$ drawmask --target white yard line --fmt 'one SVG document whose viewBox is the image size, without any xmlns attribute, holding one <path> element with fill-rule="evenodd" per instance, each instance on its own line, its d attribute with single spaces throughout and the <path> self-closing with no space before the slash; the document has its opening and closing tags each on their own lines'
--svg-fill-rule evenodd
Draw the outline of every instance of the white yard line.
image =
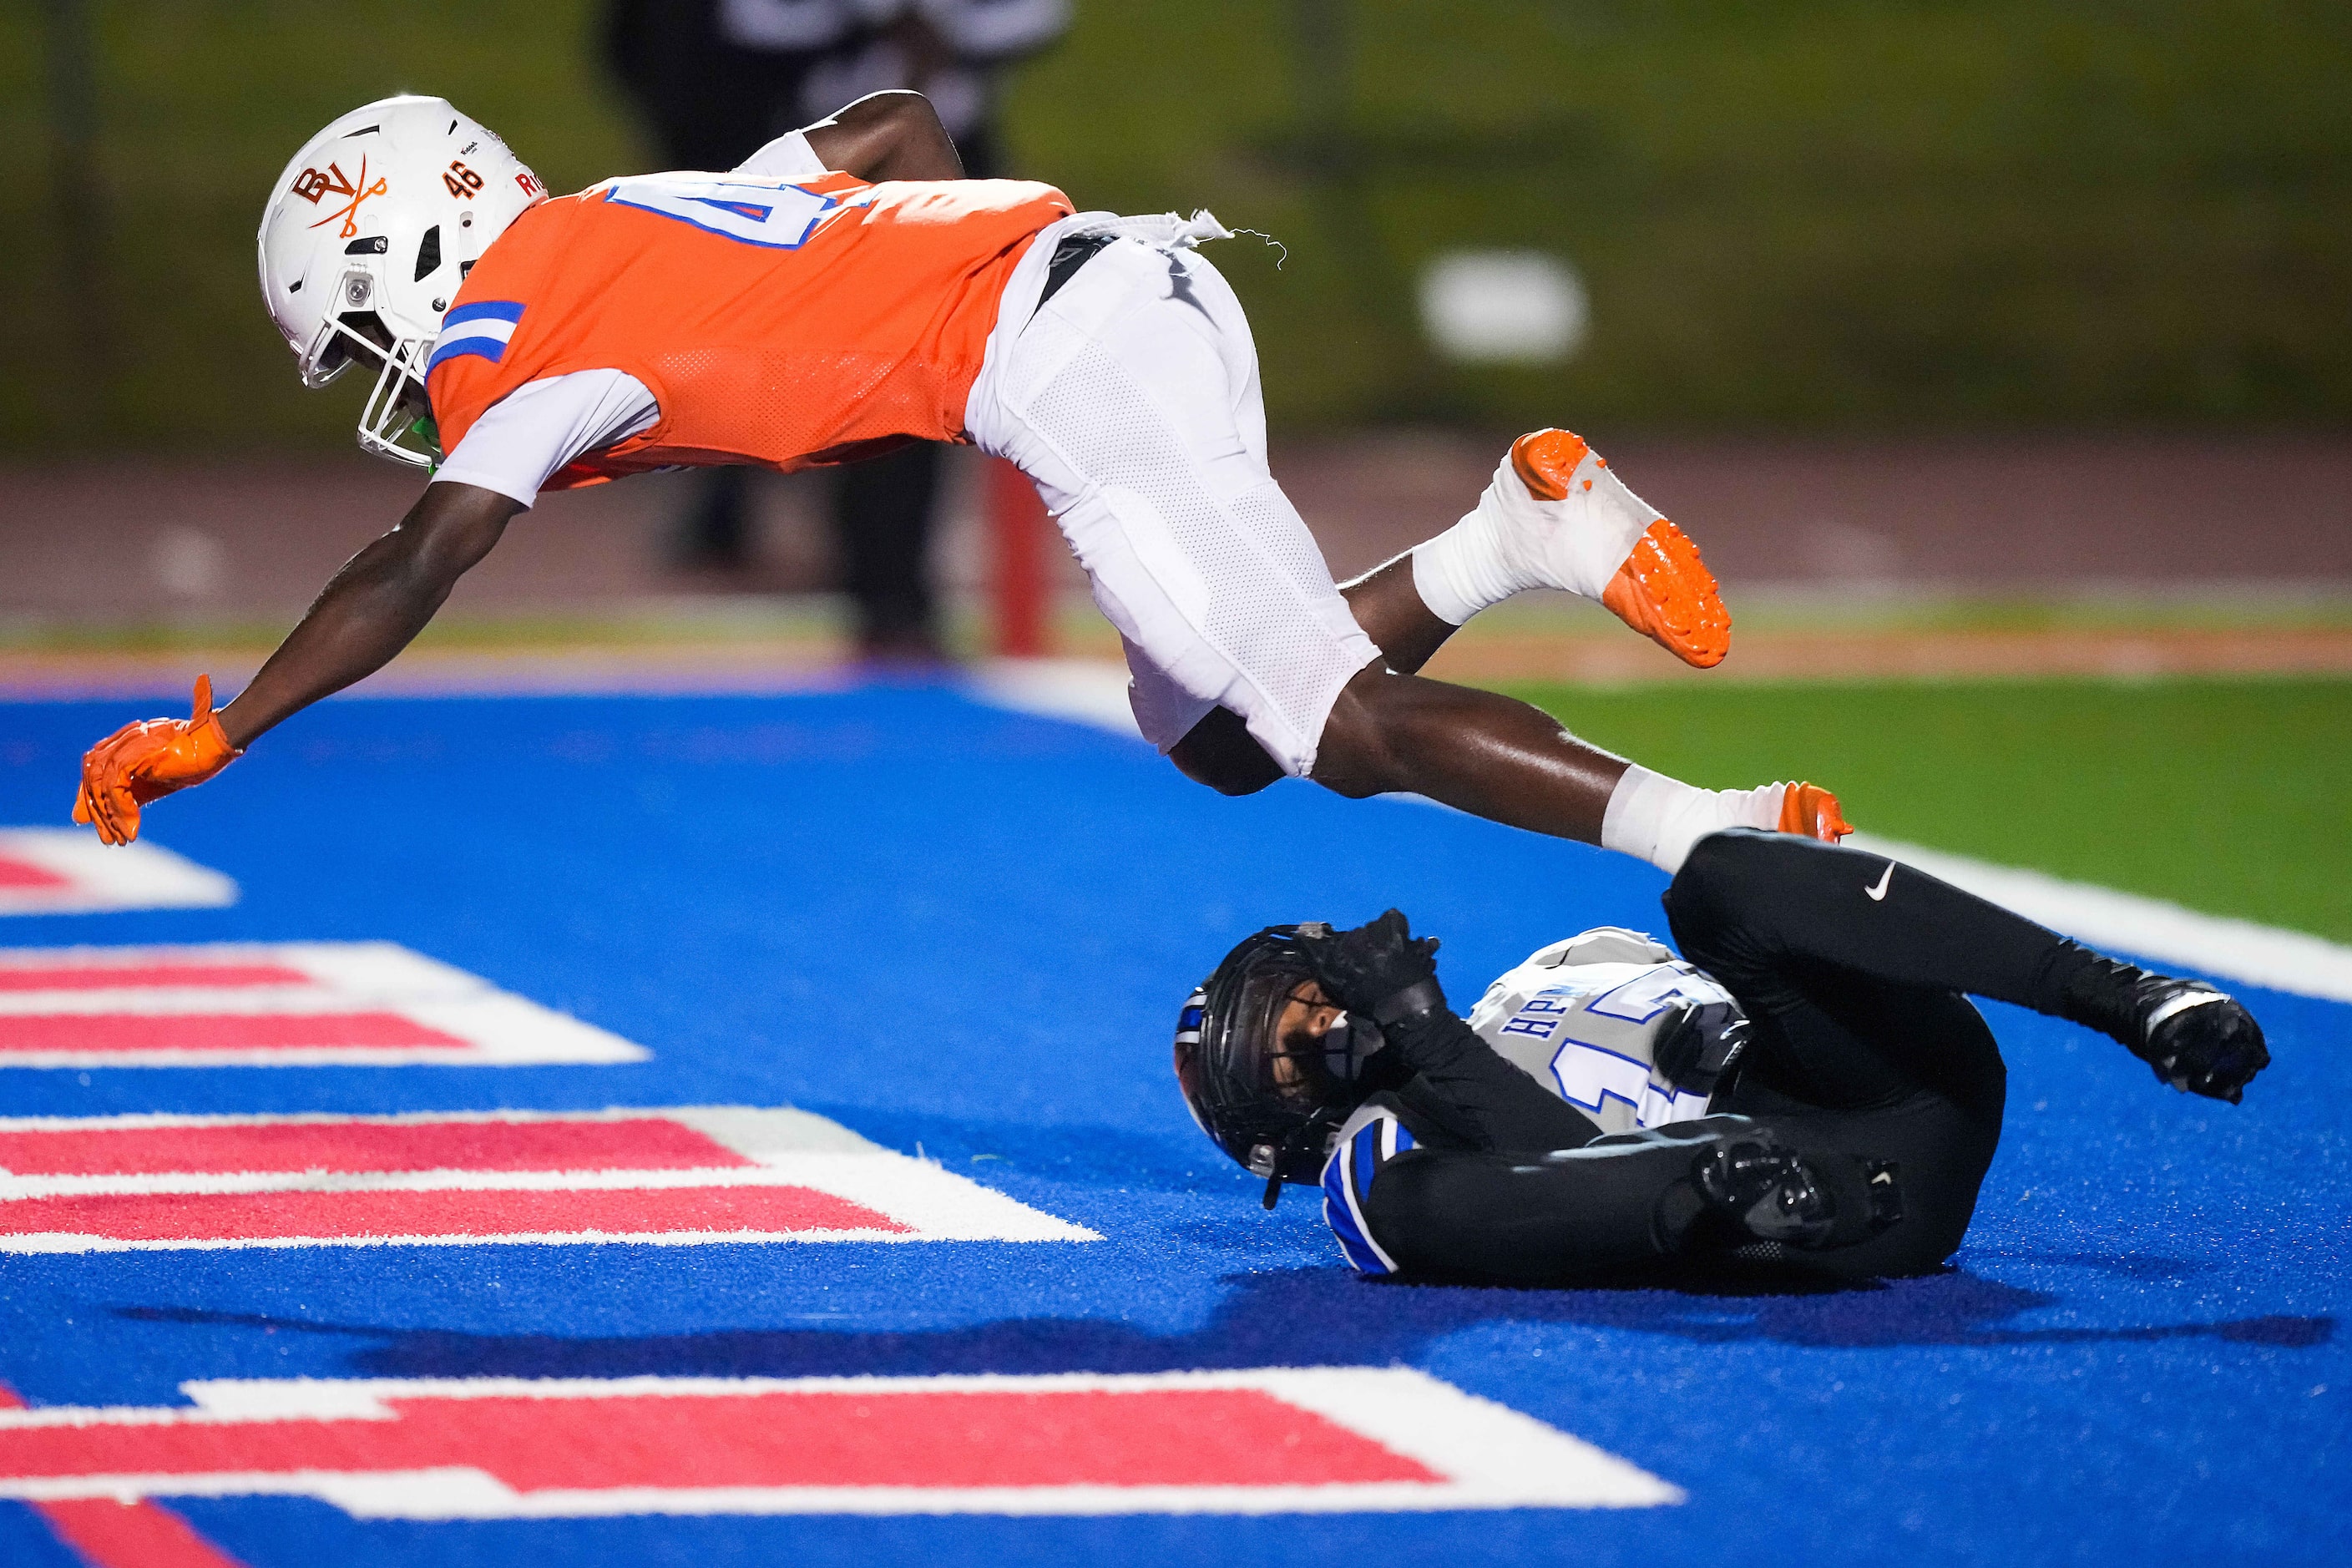
<svg viewBox="0 0 2352 1568">
<path fill-rule="evenodd" d="M 988 660 L 974 669 L 971 690 L 979 700 L 1009 710 L 1084 724 L 1132 739 L 1141 739 L 1127 697 L 1128 675 L 1123 665 L 1087 659 Z"/>
<path fill-rule="evenodd" d="M 2308 933 L 2195 911 L 2175 903 L 1859 834 L 1849 844 L 1905 862 L 2092 945 L 2219 978 L 2334 1001 L 2352 1002 L 2352 948 Z M 1139 734 L 1126 702 L 1126 671 L 1115 664 L 1082 660 L 1000 661 L 981 667 L 971 688 L 977 699 L 1006 709 L 1076 722 L 1135 739 Z"/>
</svg>

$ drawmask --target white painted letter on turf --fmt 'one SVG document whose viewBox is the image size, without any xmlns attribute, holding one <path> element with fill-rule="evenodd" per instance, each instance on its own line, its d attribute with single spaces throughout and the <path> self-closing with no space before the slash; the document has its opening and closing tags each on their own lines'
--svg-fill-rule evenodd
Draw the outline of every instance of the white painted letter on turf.
<svg viewBox="0 0 2352 1568">
<path fill-rule="evenodd" d="M 119 1067 L 495 1066 L 630 1062 L 647 1059 L 645 1048 L 575 1018 L 496 988 L 481 978 L 387 942 L 298 942 L 294 943 L 0 949 L 0 1067 L 76 1068 Z"/>
<path fill-rule="evenodd" d="M 148 909 L 225 907 L 236 903 L 239 889 L 232 879 L 143 839 L 121 847 L 103 845 L 89 829 L 0 828 L 0 915 L 78 913 Z"/>
<path fill-rule="evenodd" d="M 317 1498 L 363 1519 L 467 1520 L 672 1514 L 1058 1515 L 1344 1513 L 1500 1509 L 1642 1508 L 1682 1502 L 1679 1489 L 1569 1434 L 1410 1368 L 1330 1367 L 1150 1373 L 805 1378 L 265 1380 L 186 1384 L 191 1406 L 0 1410 L 0 1496 L 38 1501 L 89 1498 L 292 1496 Z"/>
</svg>

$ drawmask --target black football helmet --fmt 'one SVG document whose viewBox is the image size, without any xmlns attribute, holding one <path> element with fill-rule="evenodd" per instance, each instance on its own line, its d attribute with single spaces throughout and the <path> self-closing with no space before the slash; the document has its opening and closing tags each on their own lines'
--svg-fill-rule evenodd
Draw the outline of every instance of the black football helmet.
<svg viewBox="0 0 2352 1568">
<path fill-rule="evenodd" d="M 1203 1131 L 1234 1161 L 1267 1182 L 1265 1207 L 1273 1207 L 1282 1182 L 1317 1184 L 1333 1137 L 1368 1092 L 1364 1063 L 1384 1043 L 1370 1020 L 1352 1017 L 1329 999 L 1316 980 L 1298 940 L 1302 931 L 1320 934 L 1322 926 L 1268 926 L 1236 945 L 1183 1005 L 1174 1040 L 1174 1070 L 1186 1102 Z"/>
</svg>

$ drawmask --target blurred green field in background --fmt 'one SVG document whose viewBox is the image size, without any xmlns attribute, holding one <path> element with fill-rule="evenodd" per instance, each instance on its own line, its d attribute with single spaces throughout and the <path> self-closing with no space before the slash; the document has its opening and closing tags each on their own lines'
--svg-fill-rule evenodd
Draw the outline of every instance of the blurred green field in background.
<svg viewBox="0 0 2352 1568">
<path fill-rule="evenodd" d="M 2268 679 L 2131 683 L 2077 681 L 1628 688 L 1612 691 L 1536 684 L 1507 689 L 1563 719 L 1578 734 L 1694 783 L 1720 788 L 1803 776 L 1835 789 L 1857 826 L 1889 837 L 2173 900 L 2204 910 L 2352 941 L 2352 885 L 2343 876 L 2343 843 L 2352 820 L 2352 681 Z"/>
<path fill-rule="evenodd" d="M 1016 164 L 1091 205 L 1138 210 L 1201 205 L 1285 241 L 1288 262 L 1247 239 L 1216 247 L 1257 322 L 1273 417 L 1287 426 L 1437 418 L 1512 428 L 1571 414 L 1582 426 L 1842 427 L 2342 418 L 2352 412 L 2351 8 L 2336 0 L 1085 0 L 1066 46 L 1020 73 L 1010 102 Z M 270 181 L 300 142 L 337 112 L 395 89 L 442 92 L 499 130 L 560 190 L 640 166 L 633 131 L 591 56 L 584 1 L 96 0 L 110 344 L 78 342 L 63 301 L 44 123 L 42 6 L 0 9 L 0 451 L 348 445 L 349 399 L 303 395 L 255 297 L 251 237 Z M 1434 364 L 1413 327 L 1412 280 L 1435 252 L 1523 246 L 1561 254 L 1585 275 L 1593 306 L 1591 345 L 1559 368 L 1464 371 Z"/>
</svg>

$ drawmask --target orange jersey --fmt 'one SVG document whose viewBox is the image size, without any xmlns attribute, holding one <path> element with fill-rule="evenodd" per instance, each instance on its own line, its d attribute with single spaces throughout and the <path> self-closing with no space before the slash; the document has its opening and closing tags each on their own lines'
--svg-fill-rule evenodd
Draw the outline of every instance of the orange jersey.
<svg viewBox="0 0 2352 1568">
<path fill-rule="evenodd" d="M 1020 181 L 864 183 L 841 174 L 797 183 L 752 175 L 682 174 L 618 180 L 529 209 L 483 254 L 446 312 L 426 376 L 442 448 L 452 452 L 486 409 L 528 382 L 576 371 L 615 368 L 641 380 L 660 405 L 656 425 L 608 448 L 584 454 L 549 480 L 548 489 L 568 489 L 671 465 L 754 464 L 784 470 L 861 456 L 913 439 L 963 439 L 965 408 L 1008 278 L 1036 233 L 1074 210 L 1058 189 Z"/>
</svg>

